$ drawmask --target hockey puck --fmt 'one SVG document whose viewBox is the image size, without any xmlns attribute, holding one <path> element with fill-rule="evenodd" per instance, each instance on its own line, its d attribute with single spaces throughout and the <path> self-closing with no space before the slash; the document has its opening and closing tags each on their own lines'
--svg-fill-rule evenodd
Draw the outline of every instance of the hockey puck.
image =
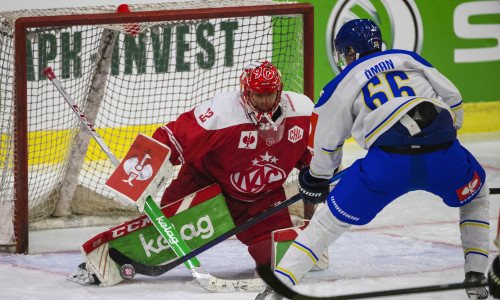
<svg viewBox="0 0 500 300">
<path fill-rule="evenodd" d="M 132 279 L 135 275 L 135 270 L 133 266 L 129 264 L 124 264 L 120 269 L 120 276 L 124 279 Z"/>
</svg>

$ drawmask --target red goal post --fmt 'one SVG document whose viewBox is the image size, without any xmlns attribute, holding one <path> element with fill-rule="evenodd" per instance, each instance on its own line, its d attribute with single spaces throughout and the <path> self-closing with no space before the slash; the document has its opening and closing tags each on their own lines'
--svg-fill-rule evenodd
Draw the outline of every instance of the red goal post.
<svg viewBox="0 0 500 300">
<path fill-rule="evenodd" d="M 0 241 L 1 250 L 28 253 L 29 224 L 38 220 L 75 215 L 129 216 L 134 213 L 133 209 L 121 206 L 105 191 L 100 187 L 112 168 L 111 164 L 79 126 L 78 121 L 48 81 L 40 77 L 41 69 L 50 64 L 79 106 L 118 158 L 122 157 L 138 133 L 151 134 L 156 127 L 167 122 L 217 93 L 239 88 L 237 79 L 246 63 L 254 59 L 267 59 L 275 63 L 283 74 L 285 85 L 284 89 L 304 93 L 314 100 L 313 71 L 314 49 L 313 8 L 311 4 L 283 3 L 261 0 L 243 2 L 245 6 L 236 6 L 236 1 L 221 0 L 215 1 L 155 4 L 150 6 L 130 5 L 132 12 L 118 14 L 115 7 L 103 7 L 38 11 L 0 12 L 1 53 L 0 114 L 2 141 L 0 153 L 3 162 L 1 166 L 2 204 L 13 207 L 12 219 L 13 229 L 12 243 Z M 139 24 L 141 32 L 130 36 L 126 31 L 126 24 Z M 0 227 L 8 219 L 0 215 Z"/>
</svg>

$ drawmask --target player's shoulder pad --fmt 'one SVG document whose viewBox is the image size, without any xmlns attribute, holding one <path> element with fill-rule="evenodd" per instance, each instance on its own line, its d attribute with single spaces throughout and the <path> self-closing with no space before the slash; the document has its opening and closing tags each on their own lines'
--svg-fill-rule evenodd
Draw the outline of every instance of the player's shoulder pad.
<svg viewBox="0 0 500 300">
<path fill-rule="evenodd" d="M 242 105 L 242 100 L 240 95 L 240 91 L 235 91 L 233 92 L 221 93 L 216 95 L 212 98 L 202 103 L 195 108 L 193 112 L 198 124 L 203 128 L 207 130 L 216 130 L 225 128 L 250 122 L 246 116 L 244 109 Z"/>
<path fill-rule="evenodd" d="M 282 98 L 284 97 L 287 102 L 287 112 L 286 117 L 302 116 L 310 116 L 314 107 L 314 103 L 308 96 L 301 94 L 289 91 L 282 91 Z"/>
</svg>

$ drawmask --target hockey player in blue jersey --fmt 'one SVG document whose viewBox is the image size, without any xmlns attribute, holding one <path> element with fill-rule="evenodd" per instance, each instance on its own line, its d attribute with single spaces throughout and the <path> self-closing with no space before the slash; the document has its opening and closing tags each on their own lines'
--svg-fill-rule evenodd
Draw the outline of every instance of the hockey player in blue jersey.
<svg viewBox="0 0 500 300">
<path fill-rule="evenodd" d="M 475 158 L 457 141 L 457 131 L 463 124 L 463 105 L 461 96 L 456 87 L 427 61 L 414 52 L 399 50 L 382 50 L 382 40 L 380 30 L 373 21 L 366 19 L 355 19 L 344 24 L 336 35 L 334 49 L 338 64 L 345 66 L 341 73 L 325 86 L 315 107 L 311 119 L 309 146 L 315 151 L 310 167 L 302 169 L 299 175 L 299 191 L 305 203 L 325 203 L 314 215 L 308 227 L 301 232 L 275 269 L 275 273 L 285 284 L 294 285 L 313 267 L 316 257 L 353 225 L 363 225 L 368 223 L 393 200 L 411 191 L 424 190 L 439 196 L 449 207 L 458 207 L 460 218 L 459 225 L 465 261 L 465 283 L 482 282 L 488 263 L 489 239 L 489 190 L 485 181 L 485 172 Z M 341 164 L 343 143 L 352 136 L 361 147 L 368 150 L 365 157 L 356 161 L 346 172 L 330 193 L 329 180 Z M 469 299 L 486 299 L 489 292 L 483 287 L 466 289 Z M 281 299 L 268 288 L 256 299 Z"/>
</svg>

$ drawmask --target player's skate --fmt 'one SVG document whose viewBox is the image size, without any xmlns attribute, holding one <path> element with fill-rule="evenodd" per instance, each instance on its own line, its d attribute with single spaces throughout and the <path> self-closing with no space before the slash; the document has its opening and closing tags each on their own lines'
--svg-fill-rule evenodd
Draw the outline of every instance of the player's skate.
<svg viewBox="0 0 500 300">
<path fill-rule="evenodd" d="M 100 282 L 98 278 L 88 270 L 86 268 L 86 263 L 84 262 L 78 266 L 78 270 L 77 273 L 70 275 L 69 274 L 66 278 L 71 281 L 84 285 L 99 284 Z"/>
<path fill-rule="evenodd" d="M 487 299 L 489 295 L 488 290 L 484 287 L 476 287 L 474 288 L 468 288 L 467 287 L 466 292 L 470 299 L 474 300 L 481 299 Z M 465 274 L 465 278 L 464 283 L 478 283 L 482 282 L 486 280 L 484 275 L 483 273 L 470 271 Z"/>
<path fill-rule="evenodd" d="M 284 297 L 274 291 L 271 287 L 267 286 L 266 285 L 266 289 L 262 292 L 257 295 L 255 299 L 256 300 L 280 300 L 284 299 Z"/>
</svg>

